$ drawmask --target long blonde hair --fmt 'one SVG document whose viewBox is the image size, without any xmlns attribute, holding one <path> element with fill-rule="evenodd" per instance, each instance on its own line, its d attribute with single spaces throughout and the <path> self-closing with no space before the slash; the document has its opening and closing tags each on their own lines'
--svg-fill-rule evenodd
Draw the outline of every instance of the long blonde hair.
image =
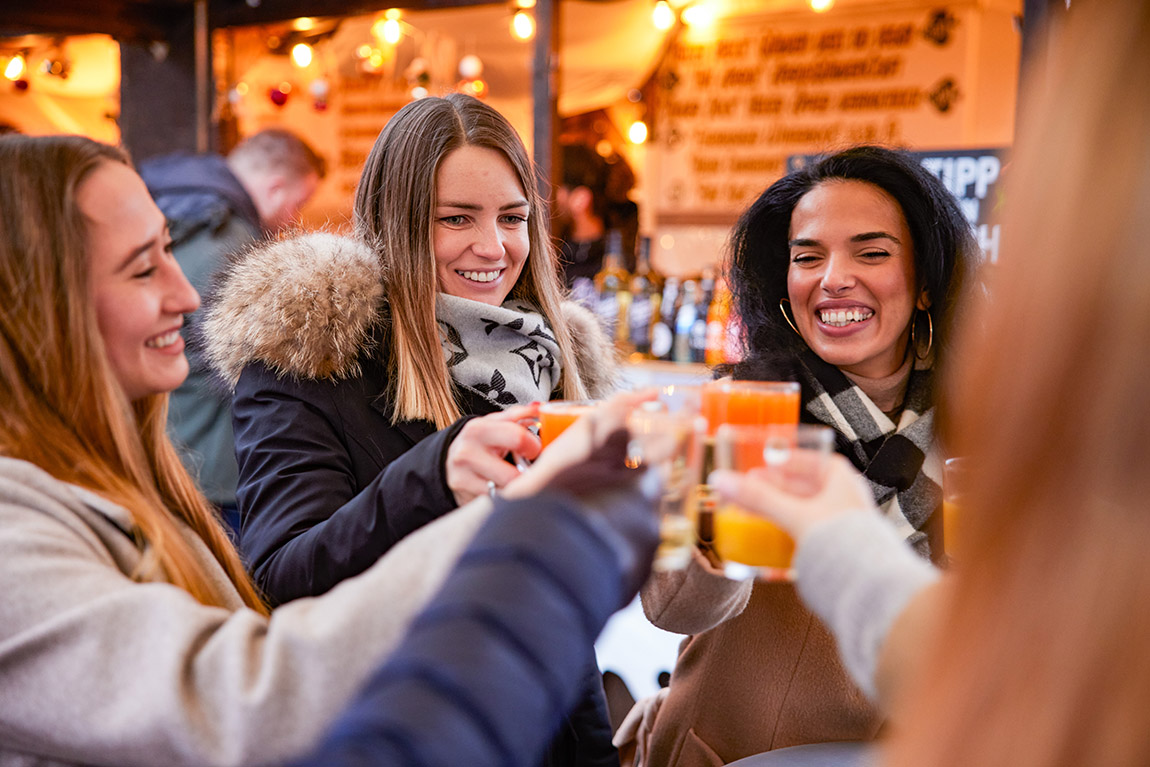
<svg viewBox="0 0 1150 767">
<path fill-rule="evenodd" d="M 575 363 L 572 337 L 561 311 L 562 296 L 555 252 L 547 230 L 547 207 L 537 190 L 535 169 L 516 131 L 502 115 L 479 100 L 463 94 L 451 94 L 443 98 L 427 98 L 410 103 L 391 118 L 378 137 L 366 161 L 356 193 L 354 215 L 357 234 L 374 248 L 383 264 L 387 311 L 389 394 L 395 404 L 392 420 L 427 419 L 442 429 L 462 416 L 454 397 L 434 315 L 437 285 L 432 237 L 438 167 L 446 155 L 461 146 L 477 146 L 502 152 L 515 170 L 530 206 L 528 225 L 530 249 L 526 265 L 510 295 L 535 305 L 550 323 L 560 350 L 562 396 L 571 399 L 587 398 L 587 392 Z"/>
<path fill-rule="evenodd" d="M 1053 49 L 1038 59 L 1053 67 L 1047 79 L 1027 81 L 1030 96 L 1007 181 L 1003 255 L 993 279 L 984 325 L 965 328 L 958 342 L 955 370 L 962 371 L 944 398 L 944 430 L 956 451 L 972 457 L 977 483 L 963 510 L 973 551 L 957 570 L 940 639 L 928 667 L 904 701 L 908 726 L 891 739 L 888 763 L 900 767 L 1077 767 L 1084 765 L 1132 767 L 1150 764 L 1150 651 L 1150 410 L 1146 394 L 1150 373 L 1150 8 L 1138 0 L 1074 3 Z"/>
<path fill-rule="evenodd" d="M 0 406 L 0 455 L 29 461 L 59 479 L 90 489 L 129 510 L 149 552 L 140 579 L 163 578 L 188 591 L 203 604 L 222 606 L 230 604 L 181 532 L 178 521 L 186 523 L 210 549 L 248 606 L 266 614 L 267 610 L 210 506 L 183 467 L 166 433 L 168 394 L 156 395 L 129 403 L 108 363 L 89 292 L 84 223 L 76 202 L 76 190 L 92 170 L 106 162 L 129 163 L 122 151 L 78 136 L 29 137 L 13 136 L 0 139 Z"/>
</svg>

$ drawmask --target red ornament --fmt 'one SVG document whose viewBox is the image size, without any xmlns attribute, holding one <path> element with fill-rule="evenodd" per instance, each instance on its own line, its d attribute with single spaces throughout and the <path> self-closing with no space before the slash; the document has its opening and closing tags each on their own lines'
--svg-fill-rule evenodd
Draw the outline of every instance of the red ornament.
<svg viewBox="0 0 1150 767">
<path fill-rule="evenodd" d="M 317 99 L 313 103 L 313 107 L 315 111 L 320 112 L 327 110 L 328 105 L 327 100 Z"/>
<path fill-rule="evenodd" d="M 27 91 L 29 87 L 29 82 L 25 79 L 21 78 L 13 81 L 14 88 L 18 91 Z"/>
<path fill-rule="evenodd" d="M 269 97 L 273 104 L 274 104 L 278 107 L 283 107 L 288 98 L 288 93 L 277 87 L 269 88 Z"/>
</svg>

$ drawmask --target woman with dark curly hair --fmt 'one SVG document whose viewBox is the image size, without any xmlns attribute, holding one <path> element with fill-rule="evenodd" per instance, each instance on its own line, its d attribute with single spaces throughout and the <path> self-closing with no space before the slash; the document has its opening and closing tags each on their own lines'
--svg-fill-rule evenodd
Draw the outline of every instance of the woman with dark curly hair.
<svg viewBox="0 0 1150 767">
<path fill-rule="evenodd" d="M 934 520 L 941 501 L 941 456 L 933 438 L 933 371 L 946 360 L 947 332 L 976 243 L 959 206 L 940 181 L 906 153 L 881 147 L 859 146 L 823 158 L 773 184 L 743 213 L 731 237 L 729 274 L 735 310 L 745 332 L 746 357 L 727 371 L 739 379 L 796 380 L 802 387 L 802 421 L 829 425 L 837 431 L 837 447 L 870 481 L 875 501 L 898 532 L 925 557 L 938 552 Z M 843 672 L 830 634 L 801 604 L 792 583 L 728 581 L 701 555 L 686 572 L 661 574 L 646 585 L 642 597 L 648 617 L 661 628 L 691 635 L 682 648 L 668 689 L 634 711 L 619 740 L 635 738 L 638 764 L 711 767 L 775 748 L 824 741 L 870 739 L 879 730 L 879 715 Z"/>
</svg>

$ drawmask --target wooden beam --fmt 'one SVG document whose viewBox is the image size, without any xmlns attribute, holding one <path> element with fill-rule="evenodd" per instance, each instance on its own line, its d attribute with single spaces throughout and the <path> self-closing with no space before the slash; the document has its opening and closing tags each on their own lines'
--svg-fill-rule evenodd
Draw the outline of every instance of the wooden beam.
<svg viewBox="0 0 1150 767">
<path fill-rule="evenodd" d="M 558 54 L 560 25 L 559 0 L 537 0 L 534 10 L 536 33 L 533 60 L 532 87 L 533 113 L 533 155 L 539 177 L 539 190 L 541 197 L 553 203 L 554 178 L 557 170 L 558 100 L 559 58 Z"/>
<path fill-rule="evenodd" d="M 53 0 L 44 3 L 33 0 L 29 2 L 15 3 L 16 7 L 6 8 L 0 18 L 0 31 L 6 34 L 24 34 L 28 33 L 58 35 L 106 33 L 121 40 L 167 40 L 174 19 L 178 18 L 184 9 L 156 4 L 147 5 L 119 0 L 101 3 L 90 0 Z"/>
<path fill-rule="evenodd" d="M 378 0 L 263 0 L 252 7 L 244 0 L 211 0 L 211 16 L 214 27 L 225 27 L 264 24 L 285 21 L 304 16 L 338 16 L 365 15 L 377 13 L 387 7 L 415 10 L 430 10 L 481 5 L 497 5 L 487 0 L 399 0 L 390 4 L 382 3 Z"/>
</svg>

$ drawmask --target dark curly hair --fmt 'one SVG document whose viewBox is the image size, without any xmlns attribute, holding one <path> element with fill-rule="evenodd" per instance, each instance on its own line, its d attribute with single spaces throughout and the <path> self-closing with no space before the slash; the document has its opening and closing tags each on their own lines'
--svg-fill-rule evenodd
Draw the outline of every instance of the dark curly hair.
<svg viewBox="0 0 1150 767">
<path fill-rule="evenodd" d="M 876 185 L 892 196 L 902 209 L 912 237 L 916 280 L 929 296 L 935 361 L 943 362 L 950 323 L 968 269 L 978 252 L 973 233 L 958 204 L 941 181 L 905 152 L 877 146 L 857 146 L 820 159 L 774 182 L 741 216 L 729 240 L 728 282 L 734 299 L 733 309 L 741 322 L 746 352 L 744 360 L 731 370 L 737 377 L 762 377 L 793 369 L 793 360 L 807 346 L 784 319 L 778 303 L 787 296 L 787 275 L 790 258 L 788 235 L 793 211 L 800 199 L 818 185 L 829 180 L 856 180 Z"/>
</svg>

